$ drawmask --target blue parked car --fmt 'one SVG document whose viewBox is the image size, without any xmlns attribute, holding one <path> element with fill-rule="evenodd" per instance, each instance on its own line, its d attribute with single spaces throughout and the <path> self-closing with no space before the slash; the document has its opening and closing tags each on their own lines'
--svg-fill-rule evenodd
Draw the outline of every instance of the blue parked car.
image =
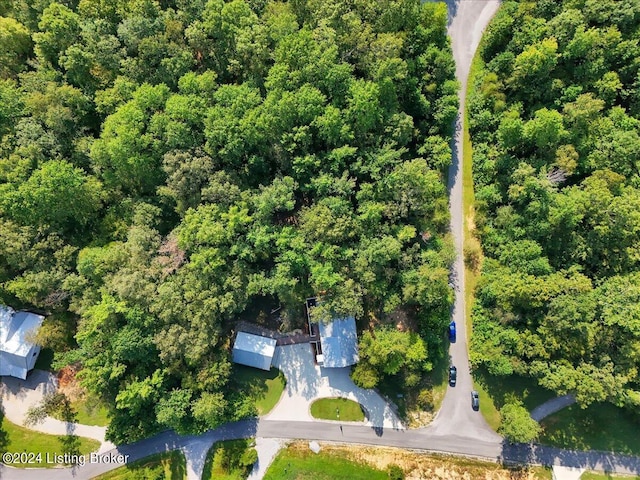
<svg viewBox="0 0 640 480">
<path fill-rule="evenodd" d="M 449 325 L 449 339 L 452 343 L 456 341 L 456 325 L 455 321 L 451 321 L 451 322 Z"/>
</svg>

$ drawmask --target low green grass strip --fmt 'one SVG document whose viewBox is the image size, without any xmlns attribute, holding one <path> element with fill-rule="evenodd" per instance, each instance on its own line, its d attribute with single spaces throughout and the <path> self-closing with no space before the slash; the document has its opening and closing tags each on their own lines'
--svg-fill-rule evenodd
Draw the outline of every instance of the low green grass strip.
<svg viewBox="0 0 640 480">
<path fill-rule="evenodd" d="M 20 453 L 35 454 L 32 459 L 36 459 L 35 455 L 40 454 L 40 461 L 32 463 L 8 463 L 8 465 L 19 468 L 52 468 L 59 465 L 47 461 L 54 461 L 54 455 L 62 455 L 66 452 L 86 455 L 99 449 L 100 442 L 92 439 L 81 437 L 73 437 L 52 435 L 38 432 L 22 427 L 3 418 L 0 422 L 0 451 L 12 453 Z"/>
<path fill-rule="evenodd" d="M 310 409 L 312 416 L 317 419 L 334 420 L 359 422 L 364 421 L 365 417 L 362 408 L 360 404 L 354 401 L 344 398 L 323 398 L 313 402 Z"/>
<path fill-rule="evenodd" d="M 389 480 L 388 473 L 363 464 L 356 463 L 334 455 L 327 454 L 322 451 L 316 454 L 309 450 L 304 451 L 298 450 L 293 450 L 289 448 L 280 452 L 266 473 L 264 480 Z"/>
<path fill-rule="evenodd" d="M 473 152 L 470 134 L 468 113 L 465 106 L 463 130 L 463 179 L 464 245 L 472 240 L 471 226 L 474 221 L 473 216 L 475 199 L 473 175 Z M 480 398 L 480 411 L 491 428 L 497 431 L 501 420 L 499 412 L 485 385 L 477 380 L 474 374 L 474 388 L 478 391 Z M 465 266 L 465 317 L 467 337 L 471 343 L 472 331 L 472 323 L 471 312 L 475 300 L 474 291 L 480 275 Z M 479 47 L 474 56 L 468 78 L 466 95 L 467 101 L 472 92 L 475 79 L 484 66 L 479 53 Z"/>
<path fill-rule="evenodd" d="M 184 456 L 180 450 L 153 455 L 127 465 L 116 469 L 94 478 L 93 480 L 140 480 L 144 479 L 163 480 L 182 480 L 186 479 L 186 461 Z"/>
<path fill-rule="evenodd" d="M 580 480 L 640 480 L 640 476 L 636 476 L 634 475 L 630 476 L 624 475 L 615 475 L 607 473 L 585 472 L 580 478 Z"/>
</svg>

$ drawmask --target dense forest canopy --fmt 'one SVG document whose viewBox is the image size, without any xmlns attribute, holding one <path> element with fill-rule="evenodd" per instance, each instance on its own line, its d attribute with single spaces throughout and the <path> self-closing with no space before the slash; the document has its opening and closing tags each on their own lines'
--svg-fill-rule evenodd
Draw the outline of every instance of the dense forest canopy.
<svg viewBox="0 0 640 480">
<path fill-rule="evenodd" d="M 293 0 L 286 3 L 262 0 L 66 0 L 13 0 L 0 6 L 0 302 L 49 312 L 40 339 L 56 350 L 56 366 L 77 365 L 83 385 L 103 398 L 112 409 L 108 436 L 117 442 L 134 440 L 166 427 L 182 432 L 200 431 L 255 411 L 232 384 L 228 334 L 238 316 L 261 299 L 280 306 L 291 324 L 302 323 L 302 301 L 312 294 L 323 299 L 315 314 L 321 320 L 333 315 L 355 314 L 364 329 L 399 311 L 410 318 L 417 331 L 405 334 L 384 329 L 364 337 L 359 382 L 375 385 L 381 376 L 405 373 L 407 384 L 414 384 L 441 352 L 452 294 L 447 282 L 453 249 L 447 239 L 448 213 L 444 174 L 451 155 L 449 143 L 457 107 L 457 85 L 446 32 L 446 6 L 410 0 Z M 397 358 L 392 367 L 379 360 L 384 347 Z"/>
<path fill-rule="evenodd" d="M 480 52 L 482 65 L 469 101 L 470 125 L 474 148 L 477 224 L 485 255 L 474 313 L 473 363 L 496 375 L 520 374 L 534 377 L 540 385 L 560 394 L 575 393 L 580 406 L 604 400 L 637 412 L 640 402 L 640 3 L 633 0 L 506 1 L 485 34 Z"/>
</svg>

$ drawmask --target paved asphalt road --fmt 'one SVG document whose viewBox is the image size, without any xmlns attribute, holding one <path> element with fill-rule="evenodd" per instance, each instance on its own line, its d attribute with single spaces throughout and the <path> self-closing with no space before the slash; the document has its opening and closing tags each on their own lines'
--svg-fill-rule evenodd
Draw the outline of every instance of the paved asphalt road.
<svg viewBox="0 0 640 480">
<path fill-rule="evenodd" d="M 342 431 L 337 423 L 329 422 L 298 422 L 254 420 L 233 423 L 199 436 L 188 436 L 182 437 L 170 432 L 133 444 L 119 447 L 111 453 L 129 454 L 129 461 L 134 461 L 152 454 L 181 448 L 193 442 L 211 442 L 235 438 L 266 437 L 318 440 L 360 444 L 394 446 L 412 449 L 465 455 L 509 462 L 570 466 L 640 475 L 640 458 L 600 452 L 576 452 L 541 446 L 515 445 L 484 441 L 462 436 L 451 435 L 441 436 L 434 435 L 425 430 L 399 430 L 379 429 L 363 426 L 343 425 Z M 0 467 L 0 477 L 4 480 L 69 480 L 88 479 L 105 472 L 118 465 L 88 463 L 81 467 L 70 469 L 28 470 Z"/>
<path fill-rule="evenodd" d="M 483 457 L 500 461 L 552 465 L 560 465 L 640 475 L 640 458 L 597 452 L 576 452 L 541 446 L 517 445 L 507 444 L 487 426 L 480 413 L 471 411 L 470 402 L 471 378 L 469 373 L 466 334 L 464 326 L 464 273 L 461 255 L 462 249 L 462 179 L 460 166 L 462 147 L 461 124 L 458 120 L 454 149 L 454 160 L 450 172 L 449 186 L 451 197 L 452 230 L 459 255 L 454 268 L 457 293 L 453 317 L 458 324 L 458 340 L 451 348 L 452 361 L 458 368 L 458 386 L 448 389 L 441 411 L 431 426 L 418 430 L 398 430 L 348 425 L 341 426 L 335 423 L 258 420 L 236 422 L 199 436 L 181 437 L 169 431 L 135 444 L 118 447 L 117 452 L 129 456 L 129 462 L 155 453 L 178 449 L 194 443 L 211 442 L 235 438 L 262 437 L 321 440 L 360 444 L 381 445 Z M 449 0 L 450 16 L 449 30 L 457 66 L 457 74 L 461 84 L 461 112 L 464 107 L 464 95 L 470 63 L 484 28 L 497 8 L 498 2 L 494 0 Z M 24 470 L 0 466 L 0 478 L 8 480 L 82 480 L 91 478 L 120 465 L 88 463 L 75 469 Z"/>
<path fill-rule="evenodd" d="M 448 34 L 451 39 L 453 52 L 456 63 L 456 75 L 461 85 L 459 96 L 460 105 L 452 147 L 452 164 L 449 170 L 448 186 L 450 201 L 451 230 L 453 235 L 457 255 L 453 266 L 452 281 L 457 292 L 451 318 L 457 323 L 457 338 L 450 348 L 450 362 L 457 367 L 457 386 L 448 388 L 441 409 L 432 423 L 427 429 L 431 433 L 438 436 L 453 435 L 469 437 L 499 444 L 501 438 L 488 426 L 480 412 L 471 410 L 471 399 L 472 381 L 469 364 L 467 334 L 465 326 L 465 291 L 463 249 L 463 179 L 462 170 L 463 124 L 467 79 L 471 63 L 484 29 L 499 7 L 499 0 L 447 0 L 449 15 Z"/>
</svg>

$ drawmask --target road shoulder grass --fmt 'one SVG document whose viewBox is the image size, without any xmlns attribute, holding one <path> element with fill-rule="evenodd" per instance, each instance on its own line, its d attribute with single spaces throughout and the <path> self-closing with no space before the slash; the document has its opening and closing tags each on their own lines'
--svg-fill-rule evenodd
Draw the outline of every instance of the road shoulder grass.
<svg viewBox="0 0 640 480">
<path fill-rule="evenodd" d="M 473 174 L 473 148 L 469 131 L 468 100 L 472 92 L 475 79 L 483 67 L 479 47 L 474 56 L 470 70 L 467 83 L 463 128 L 463 213 L 464 219 L 463 232 L 464 238 L 463 243 L 466 249 L 471 242 L 477 241 L 474 232 L 475 224 L 474 211 L 475 198 Z M 478 391 L 480 398 L 480 412 L 493 430 L 497 431 L 501 420 L 499 411 L 496 407 L 485 382 L 480 381 L 475 371 L 473 375 L 474 389 Z M 469 267 L 465 260 L 465 322 L 467 337 L 471 348 L 472 329 L 472 308 L 475 301 L 475 289 L 480 276 L 480 272 Z M 481 248 L 478 241 L 479 256 L 479 263 L 482 259 Z"/>
<path fill-rule="evenodd" d="M 183 453 L 179 451 L 174 451 L 152 455 L 143 459 L 121 467 L 94 478 L 93 480 L 136 480 L 143 479 L 166 480 L 182 480 L 186 479 L 186 460 Z"/>
<path fill-rule="evenodd" d="M 379 447 L 360 445 L 342 445 L 320 441 L 321 450 L 317 455 L 309 449 L 308 442 L 298 441 L 292 443 L 280 452 L 266 473 L 264 480 L 370 480 L 396 478 L 388 474 L 390 466 L 398 466 L 408 478 L 440 479 L 467 478 L 490 480 L 525 479 L 530 480 L 551 480 L 551 473 L 549 469 L 540 467 L 508 467 L 497 463 L 450 456 L 419 453 L 392 447 Z"/>
<path fill-rule="evenodd" d="M 580 478 L 580 480 L 640 480 L 640 476 L 630 475 L 618 475 L 606 473 L 592 472 L 585 472 Z"/>
<path fill-rule="evenodd" d="M 364 463 L 355 462 L 348 459 L 344 454 L 333 452 L 325 452 L 324 448 L 317 454 L 313 453 L 305 443 L 299 442 L 290 446 L 279 453 L 265 474 L 264 480 L 371 480 L 389 480 L 386 472 L 372 467 Z"/>
</svg>

